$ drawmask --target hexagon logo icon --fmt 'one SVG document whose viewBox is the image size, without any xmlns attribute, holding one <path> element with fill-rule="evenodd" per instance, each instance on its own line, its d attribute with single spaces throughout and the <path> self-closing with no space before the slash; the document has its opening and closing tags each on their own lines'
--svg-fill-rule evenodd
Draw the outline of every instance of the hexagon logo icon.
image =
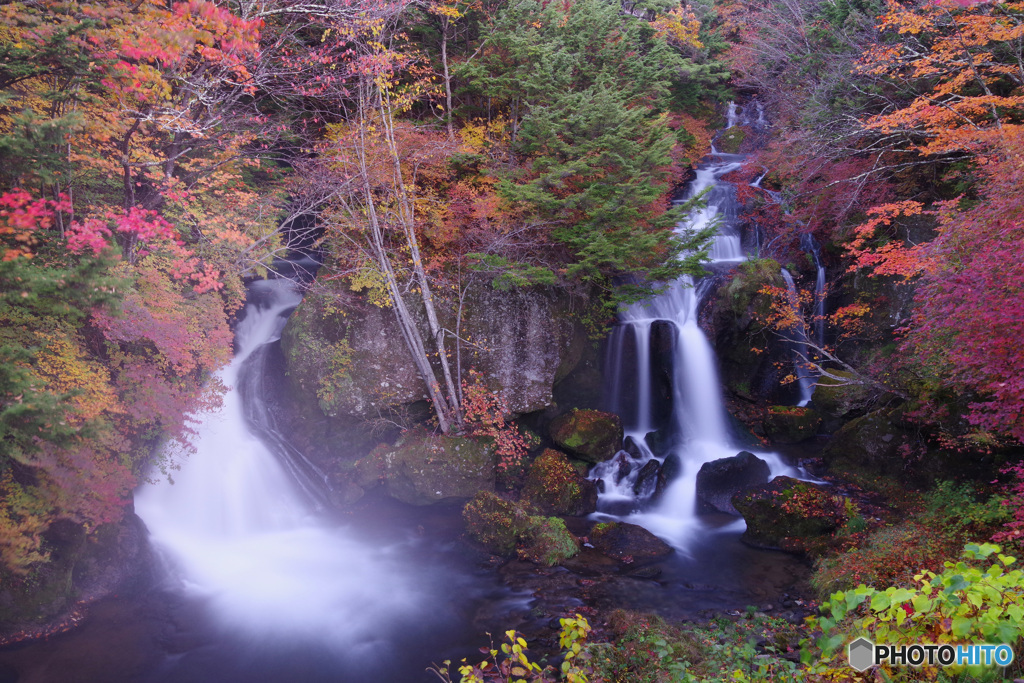
<svg viewBox="0 0 1024 683">
<path fill-rule="evenodd" d="M 857 671 L 860 672 L 865 670 L 874 664 L 874 644 L 865 638 L 861 637 L 851 642 L 848 646 L 848 657 L 850 666 Z"/>
</svg>

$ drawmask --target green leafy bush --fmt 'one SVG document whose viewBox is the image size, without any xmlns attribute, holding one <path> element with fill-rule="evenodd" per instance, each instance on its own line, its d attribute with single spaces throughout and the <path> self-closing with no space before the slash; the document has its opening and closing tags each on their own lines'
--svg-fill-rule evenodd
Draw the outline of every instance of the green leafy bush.
<svg viewBox="0 0 1024 683">
<path fill-rule="evenodd" d="M 821 607 L 823 616 L 810 619 L 810 627 L 821 629 L 822 635 L 815 641 L 821 658 L 809 668 L 809 672 L 824 675 L 846 666 L 845 644 L 857 637 L 864 636 L 876 643 L 896 644 L 977 642 L 1018 644 L 1024 632 L 1024 572 L 1014 567 L 1017 558 L 1002 554 L 999 546 L 992 544 L 966 544 L 961 561 L 946 562 L 941 573 L 925 570 L 914 576 L 914 585 L 907 587 L 892 586 L 882 589 L 861 585 L 852 590 L 835 592 Z M 896 669 L 885 673 L 910 678 L 935 676 L 924 667 L 920 669 Z M 814 657 L 815 651 L 807 648 L 803 653 L 808 662 Z M 981 674 L 981 669 L 967 668 L 970 674 Z"/>
</svg>

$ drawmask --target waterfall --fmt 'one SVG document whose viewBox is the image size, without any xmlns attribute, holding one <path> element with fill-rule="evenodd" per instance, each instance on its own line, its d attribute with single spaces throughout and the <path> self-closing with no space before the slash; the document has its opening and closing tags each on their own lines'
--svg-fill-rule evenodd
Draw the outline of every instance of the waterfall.
<svg viewBox="0 0 1024 683">
<path fill-rule="evenodd" d="M 728 106 L 726 115 L 727 119 L 727 124 L 726 128 L 731 128 L 735 126 L 739 119 L 738 112 L 739 114 L 739 107 L 733 100 Z"/>
<path fill-rule="evenodd" d="M 218 377 L 229 388 L 218 411 L 192 416 L 197 429 L 191 454 L 178 444 L 164 453 L 181 467 L 168 479 L 155 470 L 135 494 L 135 510 L 145 522 L 178 590 L 209 605 L 212 617 L 233 633 L 318 639 L 349 654 L 379 644 L 381 625 L 416 618 L 423 601 L 411 574 L 400 568 L 387 548 L 374 548 L 356 539 L 349 530 L 328 524 L 315 515 L 323 490 L 322 473 L 287 446 L 275 427 L 260 390 L 263 356 L 270 343 L 278 340 L 288 315 L 302 299 L 290 280 L 257 281 L 250 286 L 250 298 L 236 332 L 236 356 Z"/>
<path fill-rule="evenodd" d="M 799 388 L 799 399 L 798 406 L 805 406 L 810 402 L 815 386 L 815 379 L 807 363 L 810 358 L 807 333 L 803 320 L 799 298 L 795 283 L 789 271 L 783 268 L 781 274 L 786 283 L 787 287 L 789 302 L 794 311 L 796 322 L 788 332 L 794 361 L 795 372 Z"/>
<path fill-rule="evenodd" d="M 606 365 L 611 374 L 607 387 L 610 407 L 623 417 L 628 451 L 621 451 L 611 460 L 596 466 L 589 475 L 600 482 L 599 511 L 644 526 L 684 552 L 695 534 L 707 529 L 696 508 L 696 476 L 702 464 L 734 455 L 743 448 L 735 443 L 729 431 L 716 368 L 715 354 L 698 321 L 698 311 L 702 298 L 714 287 L 712 277 L 695 282 L 684 276 L 651 300 L 631 305 L 620 312 L 619 323 L 610 335 Z M 706 206 L 695 210 L 679 226 L 701 228 L 717 220 L 719 231 L 710 250 L 712 263 L 724 265 L 745 260 L 735 219 L 737 212 L 735 188 L 719 178 L 743 165 L 743 156 L 716 154 L 699 167 L 688 194 L 690 198 L 706 191 Z M 656 370 L 669 372 L 672 388 L 670 417 L 660 425 L 652 418 L 653 394 L 650 379 Z M 647 509 L 653 489 L 643 478 L 651 459 L 659 461 L 667 472 L 670 459 L 678 470 L 655 505 Z M 655 367 L 655 355 L 650 351 L 654 326 L 665 326 L 672 331 L 670 368 Z M 776 454 L 760 452 L 756 454 L 769 463 L 773 475 L 797 473 Z M 734 103 L 727 112 L 731 126 L 738 115 Z"/>
</svg>

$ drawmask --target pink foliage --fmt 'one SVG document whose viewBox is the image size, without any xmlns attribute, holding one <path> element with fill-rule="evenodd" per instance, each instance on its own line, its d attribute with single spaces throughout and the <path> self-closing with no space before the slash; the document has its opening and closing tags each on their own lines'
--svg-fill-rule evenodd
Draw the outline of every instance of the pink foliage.
<svg viewBox="0 0 1024 683">
<path fill-rule="evenodd" d="M 66 234 L 68 250 L 74 253 L 82 253 L 89 249 L 93 255 L 97 255 L 110 246 L 107 240 L 112 234 L 105 221 L 93 217 L 83 222 L 72 222 Z"/>
<path fill-rule="evenodd" d="M 930 255 L 916 295 L 917 307 L 906 342 L 956 388 L 971 392 L 979 398 L 969 406 L 968 420 L 979 428 L 1024 441 L 1024 343 L 1024 268 L 1021 264 L 1021 246 L 1024 242 L 1024 165 L 1020 161 L 1024 146 L 1024 135 L 1009 139 L 1005 155 L 984 167 L 988 182 L 981 201 L 961 211 L 952 201 L 941 206 L 939 213 L 939 235 L 930 245 Z"/>
</svg>

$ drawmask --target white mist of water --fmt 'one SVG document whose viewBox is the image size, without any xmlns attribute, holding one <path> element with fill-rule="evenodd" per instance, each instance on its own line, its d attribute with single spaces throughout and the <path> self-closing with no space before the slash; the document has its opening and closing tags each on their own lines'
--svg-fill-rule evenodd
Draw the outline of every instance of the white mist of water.
<svg viewBox="0 0 1024 683">
<path fill-rule="evenodd" d="M 156 483 L 141 485 L 135 496 L 135 509 L 149 529 L 153 543 L 162 553 L 185 594 L 207 600 L 214 617 L 233 631 L 255 635 L 317 639 L 350 653 L 376 645 L 382 625 L 413 617 L 422 604 L 411 575 L 401 568 L 388 548 L 373 548 L 353 538 L 346 530 L 326 525 L 313 516 L 314 507 L 263 441 L 255 436 L 246 422 L 238 385 L 247 361 L 265 345 L 278 339 L 288 314 L 302 299 L 287 279 L 253 283 L 264 301 L 261 305 L 249 304 L 236 332 L 238 352 L 231 364 L 221 371 L 220 378 L 229 388 L 220 410 L 194 417 L 198 424 L 193 453 L 183 457 L 180 450 L 166 454 L 180 460 L 180 471 L 172 473 L 173 483 L 154 472 Z"/>
</svg>

